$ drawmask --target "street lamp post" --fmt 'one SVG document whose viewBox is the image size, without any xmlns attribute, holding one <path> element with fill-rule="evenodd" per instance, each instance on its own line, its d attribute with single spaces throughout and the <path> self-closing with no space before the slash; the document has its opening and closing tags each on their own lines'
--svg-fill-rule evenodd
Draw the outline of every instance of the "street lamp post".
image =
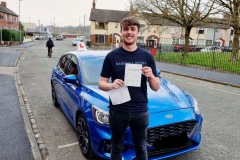
<svg viewBox="0 0 240 160">
<path fill-rule="evenodd" d="M 87 18 L 87 14 L 84 14 L 84 39 L 86 42 L 86 23 L 85 23 Z M 86 17 L 86 18 L 85 19 L 85 17 Z"/>
<path fill-rule="evenodd" d="M 20 40 L 20 44 L 22 42 L 21 39 L 22 39 L 21 32 L 21 27 L 20 14 L 20 1 L 21 1 L 23 0 L 19 0 L 19 26 Z"/>
</svg>

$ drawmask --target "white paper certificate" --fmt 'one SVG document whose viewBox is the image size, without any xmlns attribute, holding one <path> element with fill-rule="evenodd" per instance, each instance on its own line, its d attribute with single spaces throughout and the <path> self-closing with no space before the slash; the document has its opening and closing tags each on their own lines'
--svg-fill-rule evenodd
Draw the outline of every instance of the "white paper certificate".
<svg viewBox="0 0 240 160">
<path fill-rule="evenodd" d="M 127 86 L 123 86 L 117 89 L 113 89 L 108 92 L 111 100 L 112 104 L 115 105 L 121 104 L 131 100 L 131 99 Z"/>
<path fill-rule="evenodd" d="M 141 67 L 142 69 L 142 64 L 126 64 L 125 66 L 125 70 L 124 85 L 129 86 L 140 87 L 141 85 L 141 78 L 142 74 Z"/>
</svg>

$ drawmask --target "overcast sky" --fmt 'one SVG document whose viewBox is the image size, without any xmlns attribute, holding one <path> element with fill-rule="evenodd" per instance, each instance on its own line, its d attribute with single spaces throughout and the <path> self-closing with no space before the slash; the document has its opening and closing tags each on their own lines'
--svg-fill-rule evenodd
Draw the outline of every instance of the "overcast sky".
<svg viewBox="0 0 240 160">
<path fill-rule="evenodd" d="M 89 24 L 89 18 L 93 0 L 20 0 L 20 20 L 24 22 L 30 22 L 38 24 L 43 24 L 44 26 L 53 24 L 55 22 L 56 26 L 67 26 L 71 25 L 76 26 L 80 24 L 84 26 L 84 16 L 86 13 L 87 20 L 86 24 Z M 129 10 L 129 0 L 96 0 L 96 8 L 99 9 L 123 10 Z M 0 0 L 0 1 L 4 1 L 7 3 L 7 7 L 14 12 L 19 15 L 19 0 Z"/>
</svg>

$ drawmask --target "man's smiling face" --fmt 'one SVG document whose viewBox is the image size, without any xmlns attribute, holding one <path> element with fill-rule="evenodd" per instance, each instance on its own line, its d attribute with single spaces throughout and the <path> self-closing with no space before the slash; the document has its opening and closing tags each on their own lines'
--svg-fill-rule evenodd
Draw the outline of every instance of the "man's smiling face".
<svg viewBox="0 0 240 160">
<path fill-rule="evenodd" d="M 123 40 L 126 45 L 131 45 L 135 43 L 136 43 L 138 34 L 139 32 L 138 27 L 135 25 L 131 25 L 127 26 L 123 26 L 121 29 L 121 33 L 123 37 Z"/>
</svg>

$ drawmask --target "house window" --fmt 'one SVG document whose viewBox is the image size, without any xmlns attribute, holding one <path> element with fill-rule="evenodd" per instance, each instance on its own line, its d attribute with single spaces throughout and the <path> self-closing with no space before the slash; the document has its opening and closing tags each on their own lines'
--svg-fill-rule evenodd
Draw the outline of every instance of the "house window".
<svg viewBox="0 0 240 160">
<path fill-rule="evenodd" d="M 231 30 L 231 37 L 234 33 L 234 30 Z"/>
<path fill-rule="evenodd" d="M 107 30 L 108 28 L 108 23 L 106 22 L 95 22 L 95 28 L 98 29 L 103 29 Z"/>
<path fill-rule="evenodd" d="M 14 21 L 13 20 L 12 15 L 10 15 L 9 18 L 10 22 Z"/>
<path fill-rule="evenodd" d="M 1 21 L 2 19 L 3 21 L 4 17 L 1 13 L 0 18 Z"/>
<path fill-rule="evenodd" d="M 140 31 L 141 33 L 145 32 L 145 27 L 142 23 L 140 26 Z"/>
<path fill-rule="evenodd" d="M 179 44 L 185 44 L 185 38 L 181 39 L 180 40 Z"/>
<path fill-rule="evenodd" d="M 172 44 L 179 44 L 179 39 L 172 39 Z"/>
<path fill-rule="evenodd" d="M 105 35 L 96 34 L 95 37 L 95 43 L 105 43 L 105 39 L 104 41 Z"/>
<path fill-rule="evenodd" d="M 198 46 L 206 46 L 204 44 L 205 40 L 203 39 L 197 39 L 195 44 Z"/>
<path fill-rule="evenodd" d="M 198 33 L 200 34 L 204 34 L 204 29 L 199 29 Z"/>
<path fill-rule="evenodd" d="M 208 46 L 213 45 L 213 40 L 206 40 L 206 46 Z"/>
<path fill-rule="evenodd" d="M 137 39 L 137 43 L 144 43 L 144 37 L 142 36 L 138 36 Z"/>
<path fill-rule="evenodd" d="M 161 38 L 160 40 L 160 44 L 171 44 L 171 39 L 169 38 Z"/>
</svg>

